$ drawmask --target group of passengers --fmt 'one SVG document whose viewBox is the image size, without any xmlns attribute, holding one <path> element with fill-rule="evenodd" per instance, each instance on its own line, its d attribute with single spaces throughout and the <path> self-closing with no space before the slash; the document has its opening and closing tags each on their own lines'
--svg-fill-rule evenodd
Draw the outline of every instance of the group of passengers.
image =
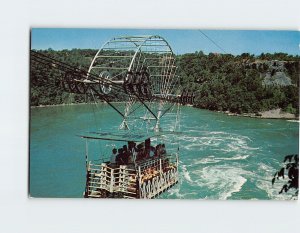
<svg viewBox="0 0 300 233">
<path fill-rule="evenodd" d="M 154 157 L 159 157 L 166 154 L 166 151 L 165 144 L 159 144 L 155 146 L 156 147 L 151 146 L 151 142 L 148 138 L 146 141 L 139 144 L 134 143 L 136 142 L 128 142 L 128 147 L 127 145 L 123 145 L 123 147 L 118 149 L 114 148 L 112 151 L 112 156 L 111 154 L 110 162 L 111 164 L 122 165 L 126 165 L 149 158 Z"/>
</svg>

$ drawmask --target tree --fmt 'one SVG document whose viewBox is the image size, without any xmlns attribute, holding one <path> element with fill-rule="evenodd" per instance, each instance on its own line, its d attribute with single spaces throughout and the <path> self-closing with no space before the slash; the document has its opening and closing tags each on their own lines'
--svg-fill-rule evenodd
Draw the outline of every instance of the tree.
<svg viewBox="0 0 300 233">
<path fill-rule="evenodd" d="M 236 56 L 229 54 L 212 54 L 206 55 L 201 51 L 198 52 L 185 54 L 176 56 L 176 64 L 178 67 L 176 73 L 180 78 L 180 84 L 183 89 L 196 93 L 194 106 L 205 109 L 226 111 L 229 110 L 236 113 L 255 113 L 261 111 L 277 108 L 299 115 L 299 81 L 300 67 L 299 65 L 300 57 L 281 53 L 273 54 L 263 54 L 259 57 L 246 53 Z M 64 73 L 57 70 L 52 67 L 37 63 L 32 60 L 30 72 L 31 98 L 31 105 L 36 105 L 57 104 L 75 102 L 85 102 L 84 96 L 79 94 L 74 94 L 73 98 L 68 98 L 69 94 L 66 96 L 63 88 L 59 85 L 59 81 Z M 56 51 L 52 49 L 37 51 L 49 57 L 56 59 L 84 70 L 88 70 L 90 64 L 97 51 L 90 49 L 77 49 Z M 287 74 L 291 79 L 293 85 L 283 87 L 271 86 L 267 86 L 263 84 L 263 78 L 269 69 L 269 61 L 283 60 Z M 255 61 L 260 58 L 264 58 L 264 61 L 258 62 Z"/>
<path fill-rule="evenodd" d="M 299 187 L 299 158 L 298 154 L 293 154 L 291 155 L 286 155 L 284 161 L 283 160 L 284 165 L 280 170 L 276 172 L 272 180 L 272 186 L 275 182 L 275 181 L 281 179 L 279 178 L 285 179 L 285 175 L 286 176 L 288 177 L 288 181 L 284 184 L 282 188 L 279 192 L 279 194 L 282 194 L 284 190 L 285 193 L 289 191 L 291 189 L 295 189 L 295 193 L 296 197 L 298 195 Z"/>
</svg>

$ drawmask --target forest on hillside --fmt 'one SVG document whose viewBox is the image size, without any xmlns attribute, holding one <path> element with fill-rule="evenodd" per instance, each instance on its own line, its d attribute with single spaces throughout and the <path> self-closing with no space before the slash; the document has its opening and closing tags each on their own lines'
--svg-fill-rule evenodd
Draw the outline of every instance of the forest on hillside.
<svg viewBox="0 0 300 233">
<path fill-rule="evenodd" d="M 207 55 L 200 51 L 193 53 L 185 54 L 176 56 L 177 74 L 179 75 L 182 88 L 195 96 L 193 106 L 200 108 L 221 111 L 228 111 L 239 114 L 244 113 L 256 113 L 267 110 L 281 108 L 283 111 L 299 115 L 299 93 L 300 57 L 290 55 L 283 53 L 268 54 L 263 54 L 256 56 L 246 53 L 236 56 L 229 54 L 215 54 L 211 53 Z M 82 95 L 65 93 L 58 83 L 63 72 L 48 66 L 31 61 L 30 68 L 30 102 L 31 106 L 79 103 L 85 102 L 85 97 Z M 56 51 L 50 49 L 36 51 L 84 70 L 87 70 L 93 58 L 97 51 L 90 49 L 77 49 Z"/>
</svg>

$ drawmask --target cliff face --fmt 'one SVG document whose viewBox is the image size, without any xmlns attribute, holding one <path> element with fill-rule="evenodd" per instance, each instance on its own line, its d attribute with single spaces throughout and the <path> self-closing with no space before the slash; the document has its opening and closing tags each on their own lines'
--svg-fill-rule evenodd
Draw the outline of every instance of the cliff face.
<svg viewBox="0 0 300 233">
<path fill-rule="evenodd" d="M 291 79 L 287 74 L 286 72 L 280 71 L 276 71 L 274 75 L 272 77 L 271 72 L 266 73 L 264 78 L 263 81 L 263 85 L 269 86 L 272 85 L 286 86 L 293 85 Z"/>
<path fill-rule="evenodd" d="M 265 86 L 284 86 L 297 85 L 293 81 L 289 74 L 289 69 L 292 67 L 297 67 L 298 63 L 299 62 L 288 61 L 290 62 L 284 61 L 273 60 L 269 61 L 257 60 L 257 61 L 250 63 L 246 64 L 246 68 L 253 68 L 259 71 L 263 79 L 262 84 Z"/>
</svg>

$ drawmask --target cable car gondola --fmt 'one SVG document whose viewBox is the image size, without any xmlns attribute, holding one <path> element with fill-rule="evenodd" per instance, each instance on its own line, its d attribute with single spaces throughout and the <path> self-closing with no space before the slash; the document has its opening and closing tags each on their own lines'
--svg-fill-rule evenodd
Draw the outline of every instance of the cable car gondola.
<svg viewBox="0 0 300 233">
<path fill-rule="evenodd" d="M 122 121 L 117 132 L 94 131 L 78 135 L 86 140 L 86 184 L 84 197 L 116 198 L 154 198 L 178 182 L 178 169 L 179 149 L 171 150 L 171 143 L 165 144 L 159 141 L 164 138 L 171 138 L 177 134 L 179 127 L 181 89 L 179 85 L 179 78 L 176 74 L 175 56 L 171 48 L 165 39 L 157 35 L 151 36 L 122 36 L 113 38 L 104 44 L 95 55 L 87 72 L 41 54 L 35 51 L 31 51 L 31 56 L 33 60 L 42 64 L 49 64 L 56 69 L 64 72 L 60 83 L 64 91 L 91 96 L 107 103 L 122 117 Z M 119 156 L 116 162 L 103 157 L 97 160 L 90 160 L 88 142 L 95 141 L 123 142 L 123 148 L 110 148 L 111 151 L 105 153 L 114 153 L 118 152 Z M 169 115 L 169 123 L 166 131 L 166 123 L 161 120 Z"/>
</svg>

